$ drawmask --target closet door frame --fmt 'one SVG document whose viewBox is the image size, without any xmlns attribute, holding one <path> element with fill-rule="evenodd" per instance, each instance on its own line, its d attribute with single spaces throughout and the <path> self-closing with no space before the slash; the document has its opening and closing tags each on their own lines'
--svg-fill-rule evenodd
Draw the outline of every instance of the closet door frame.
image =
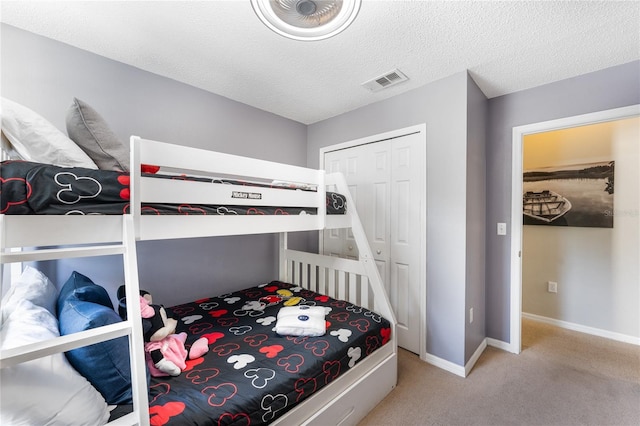
<svg viewBox="0 0 640 426">
<path fill-rule="evenodd" d="M 426 361 L 427 353 L 426 349 L 427 335 L 427 314 L 426 310 L 427 302 L 427 284 L 426 280 L 427 272 L 427 250 L 426 241 L 427 219 L 426 193 L 427 183 L 426 156 L 427 151 L 426 128 L 426 123 L 422 123 L 417 125 L 406 127 L 349 141 L 320 148 L 319 155 L 319 165 L 321 170 L 325 170 L 325 154 L 328 152 L 351 148 L 358 146 L 406 136 L 412 134 L 420 134 L 424 147 L 425 156 L 424 161 L 424 166 L 421 171 L 422 175 L 421 178 L 424 190 L 420 197 L 420 224 L 422 231 L 420 241 L 420 280 L 420 309 L 419 334 L 420 338 L 419 347 L 419 355 L 421 360 Z M 324 251 L 322 230 L 319 234 L 319 253 Z"/>
</svg>

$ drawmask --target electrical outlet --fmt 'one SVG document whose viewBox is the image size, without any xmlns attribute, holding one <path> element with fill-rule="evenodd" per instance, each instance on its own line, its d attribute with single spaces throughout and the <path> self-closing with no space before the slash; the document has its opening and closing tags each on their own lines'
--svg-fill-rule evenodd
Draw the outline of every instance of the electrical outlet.
<svg viewBox="0 0 640 426">
<path fill-rule="evenodd" d="M 548 292 L 553 293 L 557 293 L 557 282 L 549 281 L 548 284 Z"/>
<path fill-rule="evenodd" d="M 473 323 L 473 308 L 470 308 L 469 313 L 469 322 L 470 324 Z"/>
</svg>

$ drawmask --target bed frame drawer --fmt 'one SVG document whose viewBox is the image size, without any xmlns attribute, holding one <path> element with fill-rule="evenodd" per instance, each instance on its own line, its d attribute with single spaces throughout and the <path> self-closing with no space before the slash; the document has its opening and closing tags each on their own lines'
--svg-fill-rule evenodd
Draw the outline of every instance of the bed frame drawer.
<svg viewBox="0 0 640 426">
<path fill-rule="evenodd" d="M 315 393 L 312 398 L 305 401 L 274 423 L 274 425 L 287 425 L 292 424 L 326 426 L 331 425 L 338 425 L 342 426 L 355 425 L 364 417 L 395 388 L 397 381 L 397 352 L 387 345 L 358 364 L 363 370 L 369 369 L 368 373 L 364 376 L 353 374 L 354 382 L 347 386 L 340 392 L 336 393 L 337 389 L 333 389 L 330 385 Z M 357 373 L 353 370 L 340 377 L 348 378 L 349 373 Z M 373 367 L 366 364 L 377 365 Z M 340 384 L 336 382 L 332 384 Z"/>
</svg>

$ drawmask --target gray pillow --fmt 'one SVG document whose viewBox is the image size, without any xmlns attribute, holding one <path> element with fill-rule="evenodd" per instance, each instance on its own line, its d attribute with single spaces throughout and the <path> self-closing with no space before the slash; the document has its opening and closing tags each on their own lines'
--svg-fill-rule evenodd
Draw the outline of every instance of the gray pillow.
<svg viewBox="0 0 640 426">
<path fill-rule="evenodd" d="M 110 170 L 129 171 L 129 150 L 110 129 L 104 119 L 88 104 L 74 97 L 74 102 L 70 107 L 67 113 L 66 120 L 67 133 L 72 140 L 95 162 L 99 169 Z"/>
</svg>

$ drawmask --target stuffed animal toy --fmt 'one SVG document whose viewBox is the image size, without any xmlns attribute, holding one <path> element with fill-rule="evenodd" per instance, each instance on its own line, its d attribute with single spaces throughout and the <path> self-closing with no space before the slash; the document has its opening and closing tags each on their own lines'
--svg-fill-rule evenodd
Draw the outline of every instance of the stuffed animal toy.
<svg viewBox="0 0 640 426">
<path fill-rule="evenodd" d="M 118 313 L 123 320 L 127 320 L 126 299 L 126 290 L 124 285 L 122 285 L 117 289 L 118 309 Z M 144 297 L 151 305 L 152 302 L 152 298 L 149 292 L 140 288 L 140 296 Z"/>
<path fill-rule="evenodd" d="M 170 375 L 177 376 L 186 368 L 186 359 L 197 359 L 209 351 L 207 338 L 201 338 L 192 344 L 187 352 L 185 345 L 187 334 L 183 332 L 175 335 L 175 329 L 177 325 L 177 319 L 168 317 L 166 311 L 162 306 L 153 304 L 151 293 L 140 289 L 140 305 L 142 317 L 146 356 L 150 374 L 157 377 Z M 125 289 L 124 285 L 118 288 L 117 295 L 119 303 L 119 315 L 126 321 L 126 304 Z"/>
<path fill-rule="evenodd" d="M 208 340 L 203 337 L 194 342 L 187 352 L 185 345 L 187 335 L 184 331 L 175 335 L 175 330 L 177 323 L 177 319 L 168 317 L 163 306 L 152 304 L 151 295 L 140 296 L 140 305 L 143 322 L 143 327 L 145 347 L 150 374 L 155 377 L 168 375 L 177 376 L 186 368 L 186 360 L 199 358 L 208 352 Z"/>
</svg>

